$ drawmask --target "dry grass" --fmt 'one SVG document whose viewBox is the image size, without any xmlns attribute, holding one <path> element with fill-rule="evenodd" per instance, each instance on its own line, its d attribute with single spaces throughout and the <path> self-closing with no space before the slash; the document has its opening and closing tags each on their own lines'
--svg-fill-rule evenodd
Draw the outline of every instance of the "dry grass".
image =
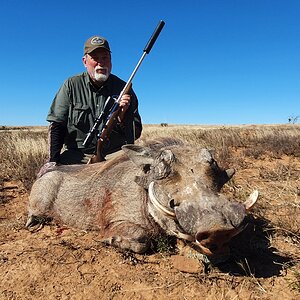
<svg viewBox="0 0 300 300">
<path fill-rule="evenodd" d="M 46 161 L 48 152 L 47 139 L 47 129 L 38 130 L 28 129 L 24 129 L 10 130 L 8 129 L 0 131 L 0 139 L 3 146 L 0 151 L 0 165 L 4 179 L 17 180 L 21 180 L 26 188 L 29 189 L 36 177 L 38 168 Z"/>
</svg>

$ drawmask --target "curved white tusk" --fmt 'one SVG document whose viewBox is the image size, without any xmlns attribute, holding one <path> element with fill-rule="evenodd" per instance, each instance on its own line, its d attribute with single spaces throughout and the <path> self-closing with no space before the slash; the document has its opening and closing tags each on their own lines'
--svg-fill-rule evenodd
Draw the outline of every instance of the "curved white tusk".
<svg viewBox="0 0 300 300">
<path fill-rule="evenodd" d="M 196 239 L 192 236 L 188 234 L 183 233 L 178 231 L 175 231 L 171 230 L 171 233 L 175 235 L 178 238 L 194 242 L 195 240 Z"/>
<path fill-rule="evenodd" d="M 173 211 L 169 210 L 160 203 L 156 198 L 154 194 L 154 182 L 151 182 L 149 185 L 148 191 L 150 203 L 151 202 L 155 208 L 162 212 L 166 215 L 174 219 L 176 219 L 176 215 Z"/>
<path fill-rule="evenodd" d="M 256 202 L 258 198 L 259 194 L 258 190 L 254 190 L 250 195 L 247 200 L 243 203 L 246 209 L 246 210 L 250 210 L 254 205 Z"/>
</svg>

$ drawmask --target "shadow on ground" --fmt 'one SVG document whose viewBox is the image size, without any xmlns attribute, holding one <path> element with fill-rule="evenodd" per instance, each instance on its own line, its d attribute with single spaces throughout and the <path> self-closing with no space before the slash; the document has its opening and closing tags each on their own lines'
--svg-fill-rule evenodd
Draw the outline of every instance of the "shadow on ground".
<svg viewBox="0 0 300 300">
<path fill-rule="evenodd" d="M 267 278 L 280 275 L 286 265 L 292 265 L 293 261 L 292 257 L 278 255 L 279 251 L 270 245 L 270 238 L 274 232 L 268 222 L 264 219 L 249 217 L 247 228 L 231 241 L 231 255 L 229 260 L 217 266 L 220 271 L 229 273 L 236 276 L 253 276 L 257 278 Z"/>
</svg>

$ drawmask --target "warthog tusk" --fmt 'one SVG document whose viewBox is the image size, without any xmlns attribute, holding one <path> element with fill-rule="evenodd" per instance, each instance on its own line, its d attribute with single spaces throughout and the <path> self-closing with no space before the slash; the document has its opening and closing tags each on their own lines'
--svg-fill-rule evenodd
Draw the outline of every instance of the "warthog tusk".
<svg viewBox="0 0 300 300">
<path fill-rule="evenodd" d="M 154 182 L 152 181 L 149 185 L 148 191 L 149 197 L 149 199 L 152 205 L 158 210 L 169 217 L 173 219 L 176 219 L 176 214 L 172 211 L 163 206 L 160 202 L 156 199 L 154 191 Z"/>
<path fill-rule="evenodd" d="M 179 231 L 171 231 L 176 237 L 182 239 L 193 242 L 195 241 L 195 238 L 192 236 L 188 234 L 183 233 Z"/>
<path fill-rule="evenodd" d="M 259 194 L 258 190 L 254 190 L 250 195 L 247 200 L 243 203 L 246 209 L 246 210 L 250 210 L 254 205 L 256 202 L 258 198 Z"/>
</svg>

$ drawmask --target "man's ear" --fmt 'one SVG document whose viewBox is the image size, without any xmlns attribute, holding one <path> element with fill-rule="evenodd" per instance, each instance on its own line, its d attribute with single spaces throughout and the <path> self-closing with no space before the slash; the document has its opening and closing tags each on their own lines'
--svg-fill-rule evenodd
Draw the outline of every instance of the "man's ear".
<svg viewBox="0 0 300 300">
<path fill-rule="evenodd" d="M 86 56 L 85 54 L 82 58 L 83 63 L 86 68 L 86 64 L 87 62 L 86 63 L 87 59 Z"/>
</svg>

